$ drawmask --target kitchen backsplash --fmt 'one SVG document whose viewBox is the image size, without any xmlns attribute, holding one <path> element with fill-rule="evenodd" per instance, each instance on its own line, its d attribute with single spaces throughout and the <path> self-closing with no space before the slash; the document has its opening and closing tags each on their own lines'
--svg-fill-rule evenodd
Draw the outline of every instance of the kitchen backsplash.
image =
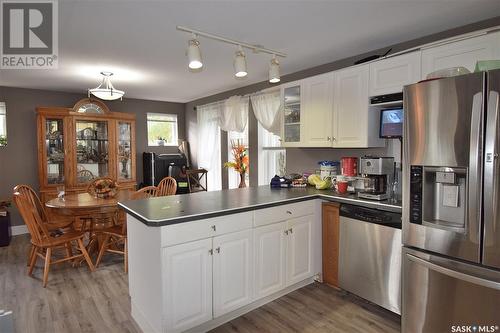
<svg viewBox="0 0 500 333">
<path fill-rule="evenodd" d="M 312 172 L 318 168 L 319 170 L 318 161 L 327 160 L 339 161 L 343 157 L 360 157 L 368 155 L 372 156 L 389 157 L 394 157 L 397 163 L 401 163 L 401 146 L 400 141 L 396 139 L 397 140 L 387 140 L 387 147 L 379 148 L 355 149 L 311 148 L 286 148 L 286 167 L 287 173 L 302 173 L 306 171 Z"/>
</svg>

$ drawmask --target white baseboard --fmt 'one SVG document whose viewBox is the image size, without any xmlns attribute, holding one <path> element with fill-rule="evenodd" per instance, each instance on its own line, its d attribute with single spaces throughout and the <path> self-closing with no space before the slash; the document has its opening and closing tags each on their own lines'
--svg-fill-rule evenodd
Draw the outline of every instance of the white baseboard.
<svg viewBox="0 0 500 333">
<path fill-rule="evenodd" d="M 131 313 L 132 317 L 135 322 L 140 328 L 144 333 L 160 333 L 159 331 L 155 330 L 143 314 L 141 310 L 135 306 L 134 302 L 131 299 Z"/>
<path fill-rule="evenodd" d="M 25 225 L 11 226 L 11 230 L 12 236 L 20 235 L 29 233 L 27 226 L 24 224 Z"/>
</svg>

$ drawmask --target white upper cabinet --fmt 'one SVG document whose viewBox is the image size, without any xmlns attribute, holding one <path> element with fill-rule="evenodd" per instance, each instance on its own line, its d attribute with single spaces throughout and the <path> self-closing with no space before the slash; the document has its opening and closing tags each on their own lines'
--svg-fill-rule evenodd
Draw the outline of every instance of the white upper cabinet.
<svg viewBox="0 0 500 333">
<path fill-rule="evenodd" d="M 421 76 L 421 55 L 420 51 L 414 52 L 389 58 L 374 62 L 369 64 L 370 72 L 369 78 L 370 84 L 370 90 L 369 95 L 374 96 L 402 92 L 403 90 L 403 86 L 415 83 L 419 81 Z"/>
<path fill-rule="evenodd" d="M 214 317 L 217 317 L 248 304 L 252 301 L 253 293 L 253 231 L 250 229 L 213 238 L 213 295 Z"/>
<path fill-rule="evenodd" d="M 304 146 L 317 147 L 330 147 L 332 138 L 333 116 L 333 88 L 334 72 L 324 74 L 315 76 L 303 80 L 303 109 L 302 116 L 304 120 Z"/>
<path fill-rule="evenodd" d="M 334 97 L 334 118 L 333 122 L 334 126 L 333 142 L 332 146 L 339 148 L 355 148 L 382 147 L 385 145 L 385 141 L 379 138 L 379 112 L 370 112 L 369 107 L 369 65 L 360 65 L 340 70 L 335 72 Z"/>
<path fill-rule="evenodd" d="M 496 32 L 451 43 L 426 49 L 422 51 L 422 74 L 421 78 L 425 79 L 428 74 L 437 70 L 458 66 L 463 66 L 473 73 L 477 60 L 491 60 L 500 58 L 500 32 Z"/>
<path fill-rule="evenodd" d="M 281 86 L 281 97 L 284 108 L 283 117 L 283 122 L 282 145 L 285 147 L 301 147 L 303 143 L 303 134 L 304 128 L 302 107 L 303 89 L 302 80 L 285 84 Z"/>
</svg>

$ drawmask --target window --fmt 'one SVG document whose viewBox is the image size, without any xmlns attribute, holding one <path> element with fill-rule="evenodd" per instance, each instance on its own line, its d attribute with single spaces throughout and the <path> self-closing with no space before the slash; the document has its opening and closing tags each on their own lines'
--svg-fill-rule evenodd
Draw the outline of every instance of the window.
<svg viewBox="0 0 500 333">
<path fill-rule="evenodd" d="M 249 145 L 248 134 L 248 123 L 243 132 L 237 132 L 231 131 L 227 133 L 228 137 L 228 161 L 233 161 L 234 159 L 232 153 L 232 149 L 231 142 L 238 140 L 248 149 Z M 240 176 L 238 172 L 231 168 L 228 168 L 228 189 L 238 188 L 240 183 Z M 249 172 L 246 172 L 245 177 L 245 181 L 247 186 L 249 186 Z"/>
<path fill-rule="evenodd" d="M 259 185 L 268 185 L 272 177 L 276 175 L 280 176 L 284 176 L 286 172 L 286 151 L 281 145 L 280 137 L 264 129 L 260 123 L 258 125 L 258 175 Z"/>
<path fill-rule="evenodd" d="M 148 146 L 178 146 L 178 134 L 177 115 L 173 114 L 147 113 Z"/>
<path fill-rule="evenodd" d="M 7 134 L 6 115 L 6 106 L 4 102 L 0 102 L 0 146 L 6 146 L 7 144 Z"/>
</svg>

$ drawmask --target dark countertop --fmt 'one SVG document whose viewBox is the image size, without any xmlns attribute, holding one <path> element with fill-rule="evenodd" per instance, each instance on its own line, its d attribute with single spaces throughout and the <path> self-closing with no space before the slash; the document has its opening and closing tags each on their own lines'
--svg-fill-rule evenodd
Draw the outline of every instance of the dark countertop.
<svg viewBox="0 0 500 333">
<path fill-rule="evenodd" d="M 377 201 L 358 198 L 354 195 L 340 195 L 330 190 L 317 190 L 313 187 L 282 189 L 271 189 L 268 185 L 262 186 L 218 191 L 204 192 L 171 196 L 158 197 L 138 200 L 119 202 L 120 206 L 127 212 L 149 226 L 161 226 L 214 217 L 281 205 L 296 202 L 314 199 L 320 199 L 350 204 L 392 212 L 401 213 L 401 203 L 392 204 L 385 201 Z"/>
</svg>

